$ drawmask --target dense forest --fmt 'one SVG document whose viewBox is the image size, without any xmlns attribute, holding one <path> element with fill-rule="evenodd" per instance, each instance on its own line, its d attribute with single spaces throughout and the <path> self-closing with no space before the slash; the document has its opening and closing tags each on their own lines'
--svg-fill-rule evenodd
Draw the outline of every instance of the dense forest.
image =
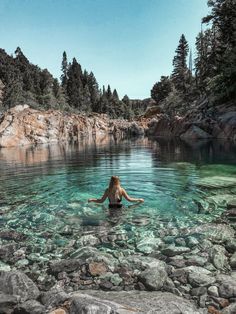
<svg viewBox="0 0 236 314">
<path fill-rule="evenodd" d="M 211 13 L 202 19 L 202 28 L 196 39 L 195 58 L 192 57 L 192 53 L 184 34 L 181 35 L 173 60 L 173 70 L 170 76 L 162 76 L 160 80 L 153 87 L 151 91 L 151 96 L 164 111 L 170 114 L 183 114 L 195 105 L 202 103 L 206 106 L 209 111 L 213 111 L 218 104 L 223 104 L 230 103 L 236 107 L 236 0 L 209 0 L 208 5 L 211 9 Z"/>
<path fill-rule="evenodd" d="M 211 13 L 202 19 L 202 28 L 196 39 L 195 52 L 193 56 L 184 34 L 181 35 L 173 60 L 173 70 L 170 76 L 161 76 L 160 80 L 151 88 L 151 96 L 154 102 L 165 112 L 169 114 L 184 114 L 199 103 L 204 103 L 210 109 L 220 103 L 233 103 L 236 99 L 236 0 L 209 0 L 208 5 L 211 9 Z M 69 63 L 66 52 L 63 52 L 61 68 L 62 73 L 60 81 L 52 76 L 47 69 L 42 69 L 30 62 L 18 46 L 13 57 L 0 48 L 0 112 L 19 104 L 27 104 L 34 108 L 47 109 L 51 108 L 66 111 L 91 113 L 89 112 L 106 113 L 114 118 L 121 117 L 129 119 L 141 113 L 152 103 L 148 100 L 130 100 L 127 95 L 120 100 L 116 89 L 112 90 L 109 85 L 100 89 L 94 74 L 83 69 L 75 58 Z"/>
<path fill-rule="evenodd" d="M 46 69 L 41 69 L 30 62 L 18 46 L 14 56 L 10 56 L 2 49 L 0 49 L 0 109 L 3 111 L 19 104 L 27 104 L 34 108 L 45 109 L 59 109 L 65 111 L 91 113 L 89 112 L 106 113 L 114 118 L 121 117 L 128 119 L 138 114 L 148 105 L 144 102 L 130 100 L 127 94 L 121 101 L 115 88 L 113 91 L 109 84 L 107 88 L 103 86 L 102 91 L 99 87 L 96 78 L 92 72 L 83 71 L 81 66 L 74 57 L 72 62 L 68 62 L 66 52 L 63 52 L 61 69 L 62 73 L 60 81 L 52 76 L 50 72 Z"/>
</svg>

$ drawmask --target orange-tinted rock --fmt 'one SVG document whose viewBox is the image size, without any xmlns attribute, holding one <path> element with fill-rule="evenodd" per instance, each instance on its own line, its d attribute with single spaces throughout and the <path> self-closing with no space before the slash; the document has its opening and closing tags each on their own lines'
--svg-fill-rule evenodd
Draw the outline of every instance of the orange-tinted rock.
<svg viewBox="0 0 236 314">
<path fill-rule="evenodd" d="M 105 274 L 108 270 L 107 266 L 102 262 L 93 262 L 89 264 L 89 271 L 92 276 L 99 276 Z"/>
<path fill-rule="evenodd" d="M 66 312 L 63 308 L 60 308 L 56 309 L 50 312 L 49 314 L 66 314 L 69 312 Z"/>
<path fill-rule="evenodd" d="M 213 314 L 220 314 L 222 313 L 215 308 L 216 307 L 210 306 L 208 308 L 208 313 Z"/>
</svg>

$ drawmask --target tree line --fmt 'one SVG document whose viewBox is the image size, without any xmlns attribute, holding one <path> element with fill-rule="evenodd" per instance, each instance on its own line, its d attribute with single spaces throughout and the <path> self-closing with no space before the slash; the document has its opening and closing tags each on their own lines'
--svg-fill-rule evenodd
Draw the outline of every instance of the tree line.
<svg viewBox="0 0 236 314">
<path fill-rule="evenodd" d="M 0 49 L 0 112 L 20 104 L 27 104 L 34 108 L 41 109 L 57 109 L 65 111 L 89 113 L 93 112 L 100 113 L 105 113 L 114 118 L 121 118 L 129 119 L 142 112 L 142 105 L 134 106 L 133 101 L 132 102 L 126 94 L 122 100 L 119 97 L 116 89 L 112 90 L 109 85 L 100 89 L 93 72 L 84 71 L 75 57 L 71 62 L 68 61 L 66 52 L 63 52 L 61 68 L 62 73 L 60 81 L 56 78 L 46 69 L 42 69 L 30 62 L 18 46 L 13 56 L 9 56 L 3 49 Z"/>
<path fill-rule="evenodd" d="M 151 91 L 151 97 L 160 105 L 169 110 L 169 113 L 185 113 L 193 102 L 200 99 L 207 99 L 211 107 L 221 103 L 232 103 L 236 101 L 236 0 L 209 0 L 208 5 L 211 9 L 211 13 L 202 19 L 202 28 L 196 39 L 196 54 L 194 60 L 192 60 L 192 54 L 189 50 L 189 46 L 184 34 L 181 35 L 173 60 L 173 70 L 170 76 L 161 76 L 160 81 L 156 82 Z M 203 26 L 207 27 L 203 31 Z"/>
</svg>

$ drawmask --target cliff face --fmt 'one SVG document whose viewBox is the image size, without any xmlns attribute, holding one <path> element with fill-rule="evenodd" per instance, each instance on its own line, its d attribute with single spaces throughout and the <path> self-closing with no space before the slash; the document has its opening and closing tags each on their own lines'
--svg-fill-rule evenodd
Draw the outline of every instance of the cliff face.
<svg viewBox="0 0 236 314">
<path fill-rule="evenodd" d="M 56 110 L 41 111 L 32 109 L 27 106 L 20 105 L 9 110 L 4 114 L 0 120 L 0 147 L 8 147 L 21 145 L 38 144 L 60 142 L 78 141 L 82 137 L 88 137 L 95 136 L 97 141 L 101 137 L 108 134 L 112 134 L 117 137 L 121 137 L 131 135 L 145 135 L 156 137 L 177 137 L 194 140 L 212 138 L 219 138 L 230 139 L 236 141 L 236 111 L 231 107 L 227 110 L 219 111 L 217 115 L 210 115 L 200 110 L 192 111 L 182 117 L 177 116 L 173 117 L 160 113 L 158 108 L 151 108 L 134 122 L 123 120 L 118 120 L 110 119 L 106 114 L 92 114 L 88 116 L 64 113 Z"/>
<path fill-rule="evenodd" d="M 151 119 L 149 118 L 147 129 L 147 134 L 151 136 L 179 137 L 182 139 L 191 139 L 195 140 L 200 139 L 214 138 L 221 139 L 228 139 L 236 141 L 236 106 L 231 106 L 228 108 L 222 107 L 222 111 L 220 106 L 217 111 L 213 112 L 201 110 L 201 107 L 194 110 L 189 111 L 185 116 L 177 116 L 171 117 L 165 114 L 157 114 L 153 115 Z"/>
<path fill-rule="evenodd" d="M 0 124 L 0 147 L 8 147 L 22 145 L 37 144 L 58 142 L 65 141 L 76 141 L 82 136 L 94 136 L 99 137 L 105 134 L 113 134 L 116 136 L 122 136 L 130 134 L 143 134 L 144 132 L 143 128 L 136 123 L 123 120 L 115 120 L 109 119 L 107 115 L 91 114 L 93 115 L 87 117 L 82 115 L 71 114 L 67 114 L 54 110 L 42 111 L 31 109 L 26 105 L 22 106 L 20 105 L 8 110 L 1 119 Z"/>
</svg>

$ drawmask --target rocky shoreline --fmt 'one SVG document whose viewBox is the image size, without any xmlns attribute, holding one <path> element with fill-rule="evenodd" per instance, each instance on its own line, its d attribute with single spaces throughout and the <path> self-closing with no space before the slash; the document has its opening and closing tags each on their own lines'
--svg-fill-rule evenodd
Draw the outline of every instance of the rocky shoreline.
<svg viewBox="0 0 236 314">
<path fill-rule="evenodd" d="M 170 138 L 177 137 L 186 141 L 191 140 L 208 139 L 227 139 L 236 141 L 236 112 L 234 106 L 226 108 L 215 110 L 214 114 L 204 109 L 205 105 L 192 110 L 184 116 L 175 116 L 171 117 L 160 112 L 158 108 L 149 108 L 144 115 L 137 117 L 135 121 L 130 121 L 119 119 L 111 119 L 105 114 L 100 114 L 92 113 L 89 115 L 78 115 L 70 113 L 64 113 L 60 111 L 54 110 L 43 111 L 32 109 L 27 105 L 19 105 L 8 110 L 0 119 L 0 147 L 11 147 L 21 145 L 30 145 L 50 143 L 78 141 L 82 137 L 89 137 L 94 136 L 97 138 L 111 133 L 115 137 L 133 136 L 146 135 L 152 137 L 161 137 Z"/>
<path fill-rule="evenodd" d="M 128 252 L 128 243 L 119 236 L 108 240 L 122 250 L 103 250 L 99 245 L 104 240 L 93 235 L 85 235 L 77 240 L 71 240 L 58 257 L 52 254 L 53 248 L 46 244 L 44 252 L 37 251 L 37 246 L 27 244 L 26 236 L 13 230 L 7 232 L 1 231 L 0 236 L 1 241 L 0 248 L 0 313 L 52 314 L 97 313 L 194 313 L 232 314 L 236 312 L 236 199 L 228 203 L 227 211 L 217 221 L 203 224 L 190 228 L 167 228 L 161 238 L 147 238 L 144 242 L 137 245 L 135 252 Z M 50 233 L 43 236 L 50 239 Z M 70 229 L 64 232 L 70 233 Z"/>
</svg>

